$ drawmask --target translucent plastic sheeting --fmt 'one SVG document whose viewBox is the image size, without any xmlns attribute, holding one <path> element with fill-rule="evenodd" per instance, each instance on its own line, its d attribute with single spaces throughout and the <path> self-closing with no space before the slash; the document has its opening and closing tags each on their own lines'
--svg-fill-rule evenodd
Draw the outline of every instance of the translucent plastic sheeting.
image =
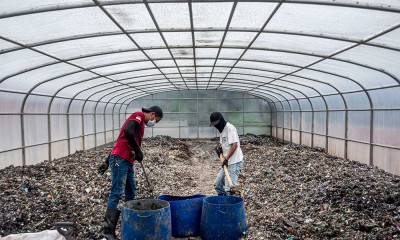
<svg viewBox="0 0 400 240">
<path fill-rule="evenodd" d="M 75 84 L 76 83 L 84 81 L 87 81 L 91 79 L 97 79 L 94 81 L 98 81 L 98 76 L 92 73 L 84 71 L 78 73 L 76 73 L 61 77 L 58 78 L 50 81 L 45 82 L 39 85 L 32 90 L 32 93 L 43 94 L 53 95 L 55 94 L 64 87 Z"/>
<path fill-rule="evenodd" d="M 365 142 L 369 142 L 370 140 L 370 126 L 371 112 L 369 111 L 349 111 L 348 114 L 348 125 L 347 129 L 348 133 L 347 138 L 350 140 L 360 141 Z"/>
<path fill-rule="evenodd" d="M 27 2 L 23 0 L 15 0 L 11 2 L 6 2 L 2 3 L 2 7 L 0 11 L 0 17 L 1 15 L 10 14 L 16 14 L 24 11 L 28 11 L 33 9 L 38 10 L 44 10 L 50 7 L 56 7 L 63 8 L 61 7 L 80 6 L 87 6 L 94 5 L 93 1 L 87 0 L 45 0 L 47 1 L 39 0 L 34 0 Z"/>
<path fill-rule="evenodd" d="M 302 128 L 303 131 L 310 132 L 312 131 L 312 113 L 310 112 L 302 112 L 301 124 Z M 308 145 L 311 146 L 311 144 Z"/>
<path fill-rule="evenodd" d="M 27 99 L 24 106 L 23 112 L 26 113 L 46 113 L 48 112 L 48 108 L 51 98 L 49 97 L 40 96 L 32 95 L 28 95 Z"/>
<path fill-rule="evenodd" d="M 202 3 L 194 2 L 193 4 L 192 2 L 193 20 L 194 29 L 225 28 L 233 5 L 233 3 L 229 2 L 220 2 Z"/>
<path fill-rule="evenodd" d="M 301 110 L 304 111 L 308 111 L 312 110 L 311 101 L 307 99 L 298 99 L 300 106 Z"/>
<path fill-rule="evenodd" d="M 347 38 L 345 37 L 351 36 L 351 38 L 361 40 L 371 36 L 385 29 L 398 23 L 400 18 L 398 14 L 384 11 L 375 11 L 366 9 L 331 6 L 327 7 L 322 5 L 298 4 L 283 3 L 272 19 L 270 23 L 267 25 L 266 30 L 305 32 L 313 34 L 320 34 Z M 377 19 L 379 19 L 379 24 L 376 24 Z"/>
<path fill-rule="evenodd" d="M 67 127 L 68 116 L 66 115 L 54 115 L 50 116 L 50 123 L 51 137 L 51 141 L 63 140 L 68 138 L 67 128 L 66 125 Z"/>
<path fill-rule="evenodd" d="M 398 159 L 399 154 L 400 156 L 400 150 L 387 148 L 383 147 L 375 146 L 373 148 L 373 164 L 382 169 L 391 173 L 398 174 L 400 173 L 400 165 Z"/>
<path fill-rule="evenodd" d="M 347 158 L 351 160 L 360 162 L 365 164 L 369 164 L 370 154 L 370 145 L 368 144 L 359 143 L 355 142 L 348 141 L 347 144 Z"/>
<path fill-rule="evenodd" d="M 325 135 L 326 133 L 326 118 L 327 114 L 324 112 L 315 112 L 314 115 L 314 133 L 321 134 Z"/>
<path fill-rule="evenodd" d="M 265 63 L 261 62 L 245 61 L 239 61 L 236 67 L 241 68 L 257 69 L 264 70 L 271 73 L 268 74 L 277 74 L 272 76 L 278 77 L 283 75 L 284 74 L 290 73 L 299 70 L 299 68 L 288 66 L 277 64 Z"/>
<path fill-rule="evenodd" d="M 177 47 L 188 46 L 192 46 L 192 36 L 190 32 L 163 32 L 163 35 L 168 45 L 168 47 Z"/>
<path fill-rule="evenodd" d="M 0 151 L 3 151 L 20 147 L 22 142 L 21 141 L 21 119 L 20 121 L 21 116 L 17 115 L 0 115 L 0 136 L 8 136 L 5 138 L 1 138 L 0 141 Z"/>
<path fill-rule="evenodd" d="M 345 112 L 343 111 L 331 111 L 329 112 L 328 125 L 328 135 L 333 137 L 344 138 L 345 136 L 345 128 L 343 127 L 345 124 Z"/>
<path fill-rule="evenodd" d="M 108 84 L 112 81 L 111 80 L 104 78 L 96 78 L 96 79 L 84 81 L 77 83 L 67 86 L 69 85 L 64 86 L 62 90 L 57 93 L 57 96 L 64 97 L 74 98 L 82 92 L 83 92 L 95 86 L 103 85 Z"/>
<path fill-rule="evenodd" d="M 66 74 L 73 73 L 80 71 L 80 69 L 70 65 L 63 63 L 59 63 L 45 67 L 39 68 L 31 71 L 22 73 L 14 76 L 5 80 L 0 83 L 0 89 L 5 89 L 16 90 L 26 92 L 30 91 L 35 86 L 45 82 L 49 81 L 58 77 L 61 77 Z"/>
<path fill-rule="evenodd" d="M 328 138 L 328 153 L 332 154 L 332 155 L 344 158 L 344 155 L 345 141 L 343 140 L 332 138 Z"/>
<path fill-rule="evenodd" d="M 159 48 L 165 47 L 165 44 L 163 40 L 158 32 L 154 33 L 142 33 L 130 34 L 130 35 L 139 46 L 141 48 L 148 48 L 152 47 Z"/>
<path fill-rule="evenodd" d="M 280 49 L 286 51 L 290 51 L 308 54 L 312 54 L 324 56 L 327 56 L 350 45 L 350 43 L 342 41 L 333 40 L 315 37 L 302 36 L 285 34 L 280 34 L 262 33 L 256 40 L 252 46 L 253 47 L 257 48 Z"/>
<path fill-rule="evenodd" d="M 0 103 L 1 101 L 0 113 L 20 113 L 21 108 L 24 97 L 25 99 L 25 94 L 20 94 L 4 92 L 0 91 Z"/>
<path fill-rule="evenodd" d="M 141 31 L 146 30 L 155 30 L 156 28 L 149 14 L 145 5 L 143 4 L 127 4 L 125 5 L 105 6 L 105 8 L 116 20 L 125 30 L 137 30 Z"/>
<path fill-rule="evenodd" d="M 297 86 L 302 85 L 308 86 L 307 95 L 311 97 L 311 96 L 322 95 L 338 93 L 338 92 L 335 88 L 328 84 L 323 82 L 315 81 L 314 79 L 310 79 L 302 77 L 298 77 L 291 75 L 283 77 L 280 79 L 293 83 L 291 84 L 296 84 L 297 82 Z"/>
<path fill-rule="evenodd" d="M 373 2 L 369 0 L 337 0 L 335 1 L 336 3 L 345 4 L 359 6 L 373 7 L 382 8 L 380 7 L 389 8 L 400 8 L 400 3 L 396 0 L 382 0 L 378 2 Z M 312 2 L 327 3 L 331 3 L 331 1 L 329 0 L 290 0 L 287 2 Z"/>
<path fill-rule="evenodd" d="M 69 99 L 55 98 L 54 99 L 51 104 L 50 111 L 50 113 L 57 113 L 64 114 L 68 113 L 68 107 L 70 103 L 70 101 Z"/>
<path fill-rule="evenodd" d="M 4 168 L 10 166 L 10 165 L 17 166 L 21 166 L 23 165 L 22 158 L 22 150 L 13 150 L 15 151 L 1 152 L 0 153 L 0 160 L 1 158 L 0 164 L 0 168 Z"/>
<path fill-rule="evenodd" d="M 297 72 L 294 75 L 319 81 L 323 83 L 330 84 L 341 92 L 345 92 L 358 90 L 362 90 L 362 86 L 353 79 L 348 77 L 348 76 L 341 74 L 337 72 L 327 72 L 325 69 L 319 70 L 315 68 L 311 69 L 304 69 Z M 291 76 L 286 77 L 287 78 Z"/>
<path fill-rule="evenodd" d="M 298 66 L 305 66 L 310 64 L 316 61 L 321 59 L 321 58 L 313 56 L 306 55 L 293 53 L 289 53 L 276 51 L 263 50 L 257 49 L 258 50 L 253 49 L 249 49 L 243 56 L 243 59 L 274 62 L 287 64 L 291 65 L 290 64 Z"/>
<path fill-rule="evenodd" d="M 7 53 L 1 54 L 0 63 L 0 87 L 3 88 L 2 83 L 6 77 L 8 77 L 13 74 L 17 73 L 22 70 L 31 69 L 36 67 L 36 66 L 48 64 L 57 62 L 56 60 L 38 53 L 27 49 L 22 49 L 24 50 L 20 50 Z"/>
<path fill-rule="evenodd" d="M 140 61 L 149 59 L 140 51 L 138 50 L 130 50 L 132 49 L 132 45 L 130 43 L 126 46 L 131 46 L 128 48 L 130 49 L 123 52 L 111 53 L 106 54 L 106 53 L 99 55 L 71 60 L 69 61 L 72 63 L 77 64 L 83 67 L 90 68 L 98 66 L 103 66 L 108 64 L 131 61 L 132 62 Z"/>
<path fill-rule="evenodd" d="M 369 42 L 373 43 L 386 46 L 390 46 L 395 47 L 399 49 L 400 47 L 400 30 L 398 29 L 396 29 L 386 34 L 372 40 Z M 396 1 L 398 4 L 398 1 L 397 0 L 393 0 Z"/>
<path fill-rule="evenodd" d="M 329 111 L 330 110 L 343 110 L 348 109 L 345 107 L 345 103 L 343 99 L 340 95 L 332 95 L 330 96 L 326 96 L 325 99 L 327 103 Z"/>
<path fill-rule="evenodd" d="M 43 143 L 47 143 L 48 141 L 48 119 L 46 115 L 25 115 L 24 117 L 23 115 L 24 123 L 24 127 L 23 125 L 24 131 L 25 145 L 28 146 Z"/>
<path fill-rule="evenodd" d="M 136 71 L 144 69 L 150 69 L 155 68 L 154 64 L 150 61 L 140 61 L 142 62 L 133 63 L 129 63 L 113 65 L 100 68 L 97 68 L 93 69 L 93 71 L 102 75 L 108 75 L 115 74 L 121 72 Z"/>
<path fill-rule="evenodd" d="M 388 73 L 393 74 L 396 78 L 400 78 L 400 68 L 393 65 L 400 62 L 400 51 L 395 51 L 376 47 L 368 46 L 359 46 L 349 50 L 334 57 L 339 59 L 348 60 L 369 66 L 375 67 L 383 70 Z"/>
<path fill-rule="evenodd" d="M 391 111 L 374 111 L 374 119 L 373 117 L 374 125 L 373 132 L 374 140 L 373 138 L 374 143 L 392 146 L 400 146 L 400 138 L 398 137 L 400 133 L 400 127 L 398 123 L 398 120 L 400 116 L 400 110 Z"/>
<path fill-rule="evenodd" d="M 68 141 L 61 141 L 57 142 L 51 143 L 51 150 L 52 148 L 51 155 L 51 159 L 57 159 L 68 155 L 69 154 L 68 149 Z"/>
<path fill-rule="evenodd" d="M 96 108 L 96 114 L 104 114 L 105 109 L 106 105 L 105 103 L 97 103 Z"/>
<path fill-rule="evenodd" d="M 219 47 L 221 43 L 223 36 L 224 32 L 220 31 L 206 31 L 208 32 L 203 31 L 199 32 L 200 31 L 196 31 L 195 33 L 194 31 L 195 42 L 195 46 L 210 46 Z"/>
<path fill-rule="evenodd" d="M 400 87 L 393 87 L 395 88 L 382 89 L 371 91 L 369 92 L 373 103 L 373 107 L 376 109 L 383 108 L 395 108 L 399 109 L 400 107 L 399 102 L 400 104 L 400 97 L 399 90 L 400 92 Z"/>
<path fill-rule="evenodd" d="M 39 14 L 32 14 L 19 16 L 11 18 L 0 19 L 0 35 L 9 37 L 24 44 L 31 44 L 39 42 L 43 42 L 48 40 L 65 38 L 87 34 L 93 34 L 101 32 L 119 31 L 118 27 L 97 7 L 90 7 L 88 8 L 77 8 L 73 9 L 43 12 Z M 52 18 L 52 22 L 48 20 Z"/>
<path fill-rule="evenodd" d="M 351 110 L 352 109 L 370 109 L 371 107 L 367 94 L 364 92 L 357 92 L 355 93 L 343 94 L 343 96 L 345 99 L 347 103 L 347 109 Z"/>
<path fill-rule="evenodd" d="M 224 47 L 232 46 L 233 47 L 245 47 L 249 46 L 252 41 L 256 35 L 256 32 L 242 32 L 228 31 L 225 37 L 223 44 Z"/>
<path fill-rule="evenodd" d="M 280 86 L 293 93 L 297 94 L 301 93 L 299 97 L 300 98 L 302 98 L 306 96 L 312 97 L 313 96 L 320 96 L 321 94 L 311 88 L 306 85 L 302 85 L 290 82 L 288 82 L 285 80 L 276 80 L 272 82 L 271 83 L 271 84 Z"/>
<path fill-rule="evenodd" d="M 43 161 L 44 160 L 49 160 L 49 145 L 47 144 L 43 145 L 42 145 L 31 147 L 27 147 L 25 150 L 26 161 L 25 162 L 26 165 L 32 165 L 37 164 Z"/>
<path fill-rule="evenodd" d="M 327 107 L 323 98 L 321 97 L 317 97 L 313 98 L 310 98 L 310 100 L 313 106 L 313 109 L 314 111 L 327 110 Z"/>
<path fill-rule="evenodd" d="M 374 69 L 370 69 L 365 67 L 347 63 L 335 60 L 325 60 L 313 66 L 313 68 L 330 72 L 350 77 L 358 82 L 366 88 L 377 88 L 387 86 L 398 85 L 397 81 L 389 75 Z"/>
<path fill-rule="evenodd" d="M 75 138 L 81 136 L 82 134 L 82 115 L 69 115 L 69 125 L 74 127 L 70 127 L 70 136 L 71 138 Z"/>
<path fill-rule="evenodd" d="M 232 20 L 229 26 L 230 29 L 243 29 L 260 30 L 272 12 L 276 5 L 276 3 L 248 2 L 239 2 L 236 7 Z"/>
<path fill-rule="evenodd" d="M 0 51 L 4 51 L 13 50 L 20 48 L 19 45 L 17 45 L 8 41 L 7 41 L 0 39 Z"/>
<path fill-rule="evenodd" d="M 190 29 L 190 22 L 189 7 L 188 3 L 175 3 L 153 4 L 150 3 L 149 5 L 158 25 L 161 30 L 174 29 Z"/>
</svg>

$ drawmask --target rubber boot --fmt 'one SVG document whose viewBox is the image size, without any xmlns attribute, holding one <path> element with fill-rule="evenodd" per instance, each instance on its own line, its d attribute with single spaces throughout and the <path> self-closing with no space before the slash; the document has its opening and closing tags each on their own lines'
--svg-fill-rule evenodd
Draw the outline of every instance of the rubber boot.
<svg viewBox="0 0 400 240">
<path fill-rule="evenodd" d="M 116 225 L 117 225 L 120 214 L 120 210 L 116 209 L 107 208 L 104 219 L 104 224 L 103 229 L 102 236 L 108 240 L 118 240 L 115 234 Z"/>
</svg>

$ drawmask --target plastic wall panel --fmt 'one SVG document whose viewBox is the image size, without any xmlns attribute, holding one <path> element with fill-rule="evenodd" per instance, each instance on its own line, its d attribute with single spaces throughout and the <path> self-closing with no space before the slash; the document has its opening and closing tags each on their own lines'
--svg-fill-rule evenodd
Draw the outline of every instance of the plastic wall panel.
<svg viewBox="0 0 400 240">
<path fill-rule="evenodd" d="M 400 146 L 400 127 L 399 123 L 400 115 L 400 110 L 394 111 L 375 111 L 374 114 L 374 130 L 373 128 L 374 143 L 393 146 Z"/>
<path fill-rule="evenodd" d="M 113 132 L 111 131 L 107 131 L 106 134 L 106 140 L 105 138 L 106 143 L 113 142 L 114 141 L 113 136 Z"/>
<path fill-rule="evenodd" d="M 312 138 L 313 138 L 312 134 L 308 133 L 304 133 L 304 131 L 301 136 L 301 140 L 303 145 L 312 146 Z"/>
<path fill-rule="evenodd" d="M 398 150 L 374 146 L 373 149 L 373 164 L 384 170 L 394 174 L 399 175 L 400 173 L 400 161 L 399 163 L 400 150 Z"/>
<path fill-rule="evenodd" d="M 313 137 L 314 142 L 313 140 L 313 144 L 314 143 L 313 147 L 327 148 L 326 147 L 326 138 L 325 136 L 315 135 Z"/>
<path fill-rule="evenodd" d="M 369 144 L 365 144 L 348 141 L 347 144 L 347 158 L 351 160 L 357 161 L 369 165 L 370 146 Z"/>
<path fill-rule="evenodd" d="M 88 101 L 84 104 L 83 113 L 86 114 L 92 113 L 94 114 L 96 110 L 95 107 L 96 109 L 96 104 L 97 104 L 96 102 Z"/>
<path fill-rule="evenodd" d="M 400 108 L 400 97 L 399 90 L 400 92 L 400 87 L 392 87 L 394 88 L 382 89 L 378 90 L 370 91 L 370 95 L 375 109 L 378 108 Z"/>
<path fill-rule="evenodd" d="M 327 96 L 325 97 L 328 107 L 329 110 L 342 110 L 346 109 L 345 106 L 344 102 L 341 96 L 339 95 L 333 95 L 331 96 Z"/>
<path fill-rule="evenodd" d="M 301 122 L 302 120 L 302 130 L 307 132 L 311 132 L 312 130 L 312 114 L 314 113 L 310 112 L 303 112 L 301 118 L 302 116 Z"/>
<path fill-rule="evenodd" d="M 344 151 L 345 141 L 343 140 L 331 138 L 328 138 L 328 153 L 339 157 L 344 158 Z"/>
<path fill-rule="evenodd" d="M 325 103 L 322 97 L 317 97 L 315 98 L 310 98 L 310 100 L 312 103 L 314 110 L 314 111 L 323 110 L 327 110 L 326 107 Z"/>
<path fill-rule="evenodd" d="M 96 114 L 103 114 L 105 111 L 106 103 L 98 102 L 100 103 L 97 103 L 96 109 L 94 110 L 96 110 Z"/>
<path fill-rule="evenodd" d="M 113 118 L 112 120 L 112 115 L 105 115 L 105 130 L 108 131 L 113 129 L 113 124 L 112 122 Z"/>
<path fill-rule="evenodd" d="M 51 134 L 51 141 L 55 141 L 59 140 L 66 139 L 68 138 L 67 127 L 67 116 L 65 115 L 52 115 L 50 116 Z M 71 125 L 70 128 L 74 128 L 74 125 Z"/>
<path fill-rule="evenodd" d="M 328 125 L 328 135 L 331 136 L 335 137 L 344 138 L 345 136 L 345 112 L 343 111 L 338 111 L 340 112 L 333 111 L 335 112 L 329 112 Z"/>
<path fill-rule="evenodd" d="M 313 94 L 314 96 L 322 94 L 323 95 L 328 94 L 332 94 L 337 93 L 337 89 L 336 91 L 331 85 L 328 85 L 328 83 L 324 81 L 321 82 L 321 79 L 317 78 L 314 78 L 308 79 L 304 77 L 288 76 L 282 78 L 282 79 L 295 83 L 299 83 L 308 86 L 313 89 Z M 309 97 L 313 95 L 311 95 L 307 94 Z M 318 93 L 314 92 L 316 91 L 320 92 Z M 294 74 L 297 75 L 297 73 Z"/>
<path fill-rule="evenodd" d="M 85 115 L 83 116 L 84 122 L 84 135 L 91 134 L 95 133 L 94 132 L 94 115 Z"/>
<path fill-rule="evenodd" d="M 325 135 L 326 133 L 326 112 L 315 112 L 314 115 L 314 133 L 322 134 Z"/>
<path fill-rule="evenodd" d="M 20 113 L 22 102 L 25 96 L 24 94 L 19 94 L 3 92 L 2 93 L 0 89 L 0 103 L 1 101 L 0 113 Z"/>
<path fill-rule="evenodd" d="M 50 109 L 50 113 L 66 113 L 68 112 L 68 108 L 70 101 L 69 99 L 55 98 L 52 103 Z"/>
<path fill-rule="evenodd" d="M 51 159 L 55 159 L 63 157 L 68 155 L 68 141 L 61 141 L 59 142 L 51 143 Z"/>
<path fill-rule="evenodd" d="M 309 100 L 305 99 L 299 99 L 300 109 L 303 111 L 312 110 L 311 105 Z"/>
<path fill-rule="evenodd" d="M 0 169 L 2 169 L 11 165 L 16 166 L 21 166 L 23 165 L 22 158 L 22 150 L 16 150 L 14 151 L 4 152 L 0 153 Z"/>
<path fill-rule="evenodd" d="M 20 91 L 27 92 L 37 85 L 41 83 L 57 77 L 60 77 L 65 74 L 80 71 L 81 69 L 63 63 L 54 64 L 49 66 L 43 67 L 33 70 L 16 75 L 6 80 L 0 84 L 0 87 L 3 88 L 13 90 L 17 89 Z"/>
<path fill-rule="evenodd" d="M 283 139 L 283 129 L 278 127 L 277 130 L 277 138 L 279 139 Z"/>
<path fill-rule="evenodd" d="M 300 130 L 300 120 L 301 122 L 300 116 L 300 112 L 292 112 L 292 129 L 296 130 Z"/>
<path fill-rule="evenodd" d="M 4 138 L 5 137 L 0 138 L 0 152 L 5 150 L 17 148 L 22 146 L 21 137 L 21 125 L 20 116 L 18 115 L 0 115 L 0 136 L 7 136 Z"/>
<path fill-rule="evenodd" d="M 17 73 L 23 69 L 29 69 L 48 63 L 53 63 L 57 61 L 53 59 L 44 55 L 27 49 L 22 49 L 24 50 L 19 50 L 12 52 L 2 54 L 1 57 L 0 74 L 0 78 L 2 79 L 7 76 Z M 19 85 L 14 82 L 11 86 L 10 84 L 9 87 L 14 88 Z M 0 87 L 3 88 L 3 84 L 1 82 Z"/>
<path fill-rule="evenodd" d="M 343 96 L 345 99 L 347 103 L 347 109 L 370 109 L 371 107 L 369 103 L 368 97 L 366 93 L 364 92 L 359 92 L 355 93 L 343 94 Z"/>
<path fill-rule="evenodd" d="M 300 144 L 300 132 L 298 131 L 292 131 L 292 142 L 298 144 Z"/>
<path fill-rule="evenodd" d="M 23 112 L 26 113 L 47 113 L 48 111 L 48 106 L 51 99 L 50 97 L 38 96 L 33 95 L 29 95 L 26 101 Z"/>
<path fill-rule="evenodd" d="M 180 136 L 186 138 L 197 138 L 198 136 L 198 132 L 197 127 L 180 127 L 179 132 L 180 132 Z"/>
<path fill-rule="evenodd" d="M 96 134 L 96 142 L 97 146 L 100 146 L 105 144 L 105 137 L 104 133 L 100 133 Z"/>
<path fill-rule="evenodd" d="M 284 128 L 291 128 L 292 119 L 292 115 L 291 112 L 284 112 Z"/>
<path fill-rule="evenodd" d="M 83 137 L 78 137 L 80 138 L 75 138 L 70 140 L 70 150 L 72 154 L 76 152 L 77 151 L 83 150 Z"/>
<path fill-rule="evenodd" d="M 86 101 L 78 100 L 74 100 L 70 103 L 69 112 L 70 113 L 76 113 L 80 114 L 82 111 L 83 106 L 85 102 Z"/>
<path fill-rule="evenodd" d="M 97 79 L 86 81 L 84 81 L 64 88 L 56 94 L 59 96 L 73 98 L 79 93 L 87 90 L 88 89 L 93 87 L 94 85 L 97 86 L 108 84 L 110 83 L 110 80 L 105 78 L 95 78 Z M 81 97 L 76 97 L 79 99 L 81 99 Z"/>
<path fill-rule="evenodd" d="M 82 135 L 82 115 L 71 115 L 69 116 L 70 132 L 70 137 L 73 138 L 77 137 Z"/>
<path fill-rule="evenodd" d="M 349 111 L 348 114 L 348 139 L 353 140 L 368 142 L 370 141 L 370 118 L 371 112 L 369 111 Z"/>
<path fill-rule="evenodd" d="M 46 145 L 41 145 L 33 147 L 30 147 L 26 148 L 25 152 L 26 160 L 26 165 L 32 165 L 37 164 L 44 161 L 45 160 L 49 160 L 48 152 L 49 152 L 48 144 L 44 144 Z"/>
<path fill-rule="evenodd" d="M 213 138 L 219 136 L 218 134 L 217 136 L 217 131 L 211 127 L 199 127 L 199 138 Z"/>
<path fill-rule="evenodd" d="M 287 141 L 291 141 L 290 134 L 291 134 L 291 130 L 287 129 L 282 130 L 284 131 L 284 140 Z"/>
<path fill-rule="evenodd" d="M 96 120 L 95 125 L 96 123 L 95 129 L 96 127 L 96 131 L 97 133 L 101 132 L 104 132 L 105 127 L 104 122 L 104 115 L 102 114 L 96 114 L 95 118 Z"/>
<path fill-rule="evenodd" d="M 24 118 L 25 141 L 26 146 L 48 142 L 48 125 L 47 116 L 45 115 L 25 115 Z"/>
<path fill-rule="evenodd" d="M 85 148 L 84 150 L 90 149 L 95 147 L 95 135 L 87 135 L 89 136 L 85 136 L 84 139 L 84 144 Z"/>
</svg>

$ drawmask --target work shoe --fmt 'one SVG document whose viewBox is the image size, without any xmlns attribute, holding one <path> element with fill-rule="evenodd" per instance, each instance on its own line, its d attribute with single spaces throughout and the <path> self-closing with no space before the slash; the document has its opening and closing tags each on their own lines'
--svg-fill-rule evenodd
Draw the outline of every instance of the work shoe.
<svg viewBox="0 0 400 240">
<path fill-rule="evenodd" d="M 120 214 L 120 210 L 116 209 L 107 208 L 106 213 L 104 219 L 103 231 L 101 235 L 108 240 L 118 240 L 115 234 L 116 225 L 117 225 Z"/>
</svg>

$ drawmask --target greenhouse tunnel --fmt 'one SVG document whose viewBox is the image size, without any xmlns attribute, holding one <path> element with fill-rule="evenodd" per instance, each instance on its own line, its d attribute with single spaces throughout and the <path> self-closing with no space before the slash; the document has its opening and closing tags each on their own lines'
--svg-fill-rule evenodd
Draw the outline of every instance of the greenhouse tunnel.
<svg viewBox="0 0 400 240">
<path fill-rule="evenodd" d="M 0 167 L 31 165 L 107 144 L 116 140 L 121 126 L 130 114 L 144 106 L 159 105 L 165 112 L 164 120 L 150 131 L 146 131 L 146 136 L 166 135 L 178 138 L 203 138 L 218 137 L 218 132 L 209 126 L 209 114 L 214 111 L 220 111 L 236 126 L 240 134 L 267 134 L 286 142 L 321 148 L 332 155 L 376 166 L 396 175 L 400 175 L 400 80 L 400 2 L 396 0 L 344 0 L 198 1 L 54 0 L 37 1 L 9 0 L 0 2 Z"/>
</svg>

